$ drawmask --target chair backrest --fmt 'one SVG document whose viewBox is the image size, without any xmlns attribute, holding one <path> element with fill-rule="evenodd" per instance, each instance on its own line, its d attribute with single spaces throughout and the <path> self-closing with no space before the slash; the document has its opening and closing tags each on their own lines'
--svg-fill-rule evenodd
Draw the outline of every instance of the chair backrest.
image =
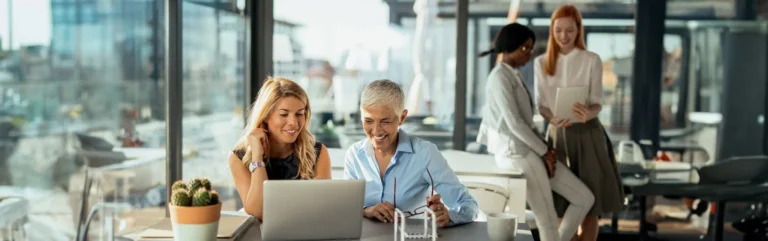
<svg viewBox="0 0 768 241">
<path fill-rule="evenodd" d="M 472 182 L 464 182 L 463 184 L 467 187 L 470 193 L 476 200 L 480 209 L 485 213 L 504 212 L 507 205 L 507 202 L 509 198 L 509 192 L 504 188 L 500 186 L 495 185 L 486 183 Z"/>
<path fill-rule="evenodd" d="M 618 152 L 618 162 L 632 163 L 635 162 L 644 162 L 645 160 L 642 149 L 638 144 L 631 140 L 624 140 L 619 143 Z"/>
</svg>

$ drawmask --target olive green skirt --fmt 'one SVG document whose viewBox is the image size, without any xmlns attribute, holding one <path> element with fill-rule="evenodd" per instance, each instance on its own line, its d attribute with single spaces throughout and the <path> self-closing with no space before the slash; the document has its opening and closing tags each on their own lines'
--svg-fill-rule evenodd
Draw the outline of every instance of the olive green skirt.
<svg viewBox="0 0 768 241">
<path fill-rule="evenodd" d="M 570 169 L 592 192 L 595 196 L 594 205 L 587 215 L 592 216 L 598 216 L 619 211 L 624 209 L 624 193 L 619 174 L 615 155 L 610 141 L 600 121 L 596 118 L 584 123 L 575 123 L 564 130 L 552 127 L 549 132 L 551 137 L 556 132 L 556 137 L 549 140 L 552 146 L 552 139 L 556 142 L 556 149 L 558 160 L 564 162 Z M 569 204 L 565 198 L 553 192 L 554 204 L 559 217 L 563 216 Z"/>
</svg>

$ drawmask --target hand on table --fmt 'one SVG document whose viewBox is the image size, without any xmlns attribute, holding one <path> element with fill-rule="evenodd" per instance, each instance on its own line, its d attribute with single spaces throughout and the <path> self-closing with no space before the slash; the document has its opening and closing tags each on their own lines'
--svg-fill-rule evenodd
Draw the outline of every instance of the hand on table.
<svg viewBox="0 0 768 241">
<path fill-rule="evenodd" d="M 393 205 L 387 202 L 381 202 L 381 203 L 368 207 L 364 209 L 364 217 L 372 219 L 376 219 L 382 222 L 387 223 L 392 222 L 394 218 L 394 213 L 395 209 Z"/>
</svg>

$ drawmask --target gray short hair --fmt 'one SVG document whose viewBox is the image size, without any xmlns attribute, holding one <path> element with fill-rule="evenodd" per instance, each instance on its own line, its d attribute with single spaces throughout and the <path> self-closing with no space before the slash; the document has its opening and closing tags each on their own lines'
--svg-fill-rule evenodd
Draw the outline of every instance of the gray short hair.
<svg viewBox="0 0 768 241">
<path fill-rule="evenodd" d="M 367 85 L 363 91 L 361 97 L 361 108 L 364 108 L 372 106 L 386 106 L 393 109 L 398 117 L 399 118 L 405 108 L 404 105 L 404 93 L 399 84 L 387 79 L 373 81 Z"/>
</svg>

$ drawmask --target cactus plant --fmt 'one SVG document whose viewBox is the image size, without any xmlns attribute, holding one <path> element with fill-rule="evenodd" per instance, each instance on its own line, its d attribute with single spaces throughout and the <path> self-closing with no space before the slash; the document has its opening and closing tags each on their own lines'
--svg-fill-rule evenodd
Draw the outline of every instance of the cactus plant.
<svg viewBox="0 0 768 241">
<path fill-rule="evenodd" d="M 187 184 L 182 181 L 184 180 L 177 180 L 172 186 L 172 191 L 176 191 L 178 189 L 183 189 L 188 190 Z"/>
<path fill-rule="evenodd" d="M 202 178 L 201 181 L 202 187 L 204 187 L 207 191 L 211 191 L 212 190 L 212 186 L 210 180 L 207 178 Z"/>
<path fill-rule="evenodd" d="M 219 196 L 217 191 L 213 190 L 211 190 L 210 193 L 210 205 L 214 205 L 219 203 Z"/>
<path fill-rule="evenodd" d="M 200 178 L 195 178 L 191 180 L 190 181 L 188 186 L 189 186 L 190 195 L 193 196 L 194 196 L 194 194 L 198 189 L 202 187 L 202 179 Z"/>
<path fill-rule="evenodd" d="M 192 200 L 192 206 L 206 206 L 210 204 L 211 197 L 208 191 L 201 187 L 196 190 L 193 195 Z"/>
<path fill-rule="evenodd" d="M 185 189 L 178 189 L 173 191 L 172 195 L 171 204 L 177 206 L 191 206 L 192 202 L 192 198 L 190 197 L 189 192 Z"/>
</svg>

